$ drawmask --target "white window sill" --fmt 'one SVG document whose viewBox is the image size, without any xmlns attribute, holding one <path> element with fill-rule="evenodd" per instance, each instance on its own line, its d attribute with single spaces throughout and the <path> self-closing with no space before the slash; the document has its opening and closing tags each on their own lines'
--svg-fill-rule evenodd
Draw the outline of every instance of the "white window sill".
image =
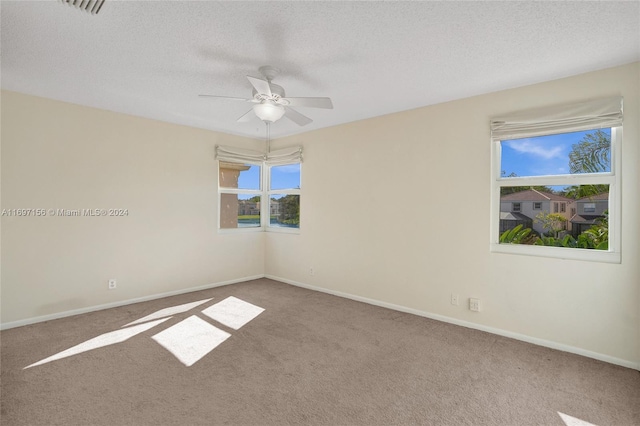
<svg viewBox="0 0 640 426">
<path fill-rule="evenodd" d="M 495 243 L 491 245 L 491 252 L 496 253 L 511 254 L 542 257 L 555 258 L 565 260 L 572 260 L 587 261 L 609 263 L 621 263 L 621 256 L 620 252 L 609 251 L 590 249 L 568 248 L 562 247 L 553 247 L 526 245 L 512 244 L 499 244 Z"/>
</svg>

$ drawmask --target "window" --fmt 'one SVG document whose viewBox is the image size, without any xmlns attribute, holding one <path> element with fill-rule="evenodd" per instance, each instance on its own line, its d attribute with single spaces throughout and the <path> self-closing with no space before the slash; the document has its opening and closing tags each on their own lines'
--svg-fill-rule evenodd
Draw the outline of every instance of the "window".
<svg viewBox="0 0 640 426">
<path fill-rule="evenodd" d="M 524 112 L 492 120 L 492 162 L 491 249 L 494 252 L 620 263 L 620 147 L 622 140 L 622 98 L 613 98 L 579 104 Z M 510 200 L 518 200 L 511 211 L 519 214 L 511 216 L 504 208 Z M 523 208 L 516 210 L 515 206 L 521 203 Z"/>
<path fill-rule="evenodd" d="M 301 163 L 301 148 L 297 147 L 278 151 L 267 154 L 230 147 L 219 147 L 215 149 L 218 162 L 219 230 L 242 230 L 249 231 L 274 230 L 284 232 L 296 232 L 300 227 Z"/>
<path fill-rule="evenodd" d="M 261 165 L 233 162 L 219 161 L 219 192 L 220 196 L 219 203 L 220 207 L 219 224 L 220 229 L 247 228 L 256 228 L 261 226 L 261 205 L 262 187 L 261 183 L 262 169 Z"/>
<path fill-rule="evenodd" d="M 520 212 L 521 210 L 521 203 L 513 203 L 512 206 L 512 211 L 515 212 Z"/>
<path fill-rule="evenodd" d="M 296 229 L 300 227 L 300 179 L 301 163 L 294 163 L 292 164 L 278 165 L 269 167 L 269 189 L 268 193 L 270 217 L 269 222 L 269 227 L 290 228 Z"/>
</svg>

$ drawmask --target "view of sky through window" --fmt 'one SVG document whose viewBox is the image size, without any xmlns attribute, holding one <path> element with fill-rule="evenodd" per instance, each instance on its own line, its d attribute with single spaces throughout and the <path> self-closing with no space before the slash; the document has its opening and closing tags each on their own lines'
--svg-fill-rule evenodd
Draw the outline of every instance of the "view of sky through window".
<svg viewBox="0 0 640 426">
<path fill-rule="evenodd" d="M 243 189 L 260 189 L 261 167 L 256 165 L 252 165 L 246 164 L 251 167 L 247 170 L 241 171 L 238 178 L 238 188 Z"/>
<path fill-rule="evenodd" d="M 295 189 L 300 188 L 300 163 L 292 164 L 277 166 L 273 166 L 271 169 L 271 189 Z M 260 167 L 258 166 L 252 165 L 249 170 L 243 171 L 240 174 L 238 181 L 239 188 L 246 189 L 258 189 L 257 182 L 259 182 L 260 176 Z"/>
<path fill-rule="evenodd" d="M 583 141 L 586 135 L 595 132 L 594 130 L 585 131 L 511 140 L 505 140 L 501 142 L 501 170 L 504 177 L 514 174 L 521 177 L 568 174 L 570 173 L 569 162 L 569 154 L 572 150 L 574 144 L 578 144 Z M 611 134 L 611 128 L 600 129 L 610 140 Z M 611 171 L 610 162 L 606 168 L 606 172 Z"/>
<path fill-rule="evenodd" d="M 279 166 L 275 166 L 271 168 L 271 185 L 270 189 L 274 190 L 285 189 L 293 189 L 300 188 L 300 162 L 295 164 L 291 164 Z"/>
</svg>

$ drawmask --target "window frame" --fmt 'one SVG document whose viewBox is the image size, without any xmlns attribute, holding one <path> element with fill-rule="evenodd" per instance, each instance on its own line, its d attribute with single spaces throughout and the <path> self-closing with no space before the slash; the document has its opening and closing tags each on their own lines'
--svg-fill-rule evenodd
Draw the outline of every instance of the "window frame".
<svg viewBox="0 0 640 426">
<path fill-rule="evenodd" d="M 623 126 L 611 127 L 611 172 L 584 174 L 549 175 L 526 177 L 502 177 L 501 172 L 501 139 L 491 139 L 491 157 L 492 161 L 491 180 L 491 194 L 490 253 L 513 254 L 574 260 L 614 263 L 621 263 L 621 148 L 623 136 Z M 524 245 L 516 244 L 500 244 L 499 240 L 500 198 L 500 188 L 515 186 L 557 186 L 586 185 L 591 184 L 609 184 L 609 250 L 604 250 Z M 549 131 L 548 135 L 555 134 Z M 597 131 L 597 126 L 592 129 Z"/>
<path fill-rule="evenodd" d="M 270 215 L 271 211 L 270 206 L 271 195 L 298 195 L 301 203 L 302 199 L 301 193 L 302 187 L 302 161 L 291 161 L 287 162 L 274 164 L 265 164 L 266 173 L 265 188 L 263 200 L 265 203 L 261 208 L 267 209 L 263 211 L 269 212 L 268 216 L 264 219 L 264 229 L 268 232 L 277 232 L 284 233 L 299 234 L 302 227 L 302 220 L 298 228 L 273 226 L 270 222 Z M 271 168 L 289 165 L 293 165 L 298 163 L 300 166 L 300 188 L 282 189 L 271 189 Z M 302 218 L 302 206 L 300 206 L 300 215 Z"/>
<path fill-rule="evenodd" d="M 243 160 L 243 161 L 218 160 L 217 174 L 218 182 L 218 191 L 217 226 L 219 233 L 252 232 L 262 232 L 263 211 L 264 193 L 264 171 L 265 167 L 264 162 L 250 161 Z M 222 197 L 223 194 L 249 195 L 260 196 L 260 226 L 250 227 L 224 228 L 221 227 L 221 223 L 222 213 L 221 215 Z M 260 167 L 260 175 L 259 189 L 247 189 L 223 187 L 221 185 L 220 174 L 220 166 L 221 162 L 228 163 L 233 163 L 241 165 L 252 165 Z"/>
<path fill-rule="evenodd" d="M 300 234 L 301 224 L 298 228 L 280 227 L 270 225 L 270 199 L 272 194 L 285 195 L 291 194 L 300 196 L 300 200 L 302 200 L 301 192 L 302 184 L 302 161 L 297 160 L 293 161 L 271 164 L 266 161 L 236 160 L 217 160 L 218 197 L 217 220 L 218 233 L 268 232 L 276 232 L 296 234 Z M 221 215 L 222 198 L 222 194 L 228 194 L 260 196 L 260 225 L 252 227 L 222 228 L 221 225 L 222 213 Z M 241 165 L 254 165 L 260 167 L 260 180 L 259 189 L 246 189 L 222 187 L 220 177 L 220 163 L 235 163 Z M 271 190 L 271 168 L 280 166 L 291 165 L 294 164 L 300 164 L 300 188 Z M 302 216 L 302 207 L 300 216 Z"/>
</svg>

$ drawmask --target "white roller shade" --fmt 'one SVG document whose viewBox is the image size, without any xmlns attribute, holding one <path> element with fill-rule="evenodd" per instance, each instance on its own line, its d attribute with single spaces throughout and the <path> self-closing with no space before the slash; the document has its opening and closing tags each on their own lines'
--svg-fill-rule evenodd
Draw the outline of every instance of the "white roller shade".
<svg viewBox="0 0 640 426">
<path fill-rule="evenodd" d="M 555 106 L 530 110 L 491 119 L 491 135 L 493 140 L 504 140 L 580 131 L 601 128 L 621 126 L 623 121 L 623 97 L 618 97 L 609 98 L 568 105 Z"/>
<path fill-rule="evenodd" d="M 269 153 L 268 154 L 256 151 L 234 147 L 222 146 L 216 146 L 216 159 L 220 161 L 237 162 L 260 163 L 265 162 L 269 165 L 288 164 L 286 163 L 302 162 L 302 147 L 298 146 L 276 150 Z"/>
</svg>

